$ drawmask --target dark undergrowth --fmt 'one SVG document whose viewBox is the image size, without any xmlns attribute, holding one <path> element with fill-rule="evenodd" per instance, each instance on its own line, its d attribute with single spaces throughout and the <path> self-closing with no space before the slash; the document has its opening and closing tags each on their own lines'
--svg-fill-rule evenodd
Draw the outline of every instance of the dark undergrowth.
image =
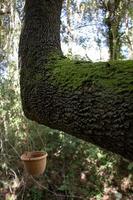
<svg viewBox="0 0 133 200">
<path fill-rule="evenodd" d="M 0 200 L 41 200 L 47 199 L 54 200 L 76 200 L 80 199 L 87 200 L 111 200 L 116 199 L 128 200 L 133 199 L 133 179 L 132 181 L 133 164 L 122 158 L 109 152 L 104 151 L 90 144 L 84 142 L 61 132 L 49 129 L 49 128 L 41 126 L 26 120 L 23 117 L 23 123 L 20 124 L 18 131 L 10 130 L 7 135 L 1 134 L 0 177 Z M 23 169 L 23 165 L 20 159 L 20 155 L 25 151 L 29 151 L 30 150 L 40 150 L 47 151 L 48 153 L 47 167 L 45 172 L 42 176 L 34 177 L 27 174 Z"/>
</svg>

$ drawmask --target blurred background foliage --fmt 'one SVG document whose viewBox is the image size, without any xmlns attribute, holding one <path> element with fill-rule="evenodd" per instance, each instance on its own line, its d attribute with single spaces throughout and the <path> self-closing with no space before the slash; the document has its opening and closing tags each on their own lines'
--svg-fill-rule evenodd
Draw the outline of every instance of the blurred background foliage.
<svg viewBox="0 0 133 200">
<path fill-rule="evenodd" d="M 47 127 L 40 125 L 25 118 L 22 111 L 21 105 L 19 85 L 19 78 L 18 59 L 17 55 L 20 30 L 23 19 L 23 12 L 24 0 L 0 0 L 0 27 L 1 35 L 0 39 L 1 43 L 0 50 L 0 136 L 0 200 L 14 200 L 18 199 L 29 200 L 42 200 L 46 199 L 55 200 L 76 200 L 80 199 L 87 200 L 133 200 L 133 164 L 119 156 L 103 150 L 97 147 L 57 130 L 53 130 Z M 62 45 L 67 45 L 67 55 L 72 57 L 89 60 L 94 59 L 85 54 L 81 57 L 73 52 L 72 46 L 77 43 L 88 51 L 89 47 L 89 43 L 92 37 L 96 44 L 99 54 L 99 59 L 102 59 L 102 47 L 108 49 L 108 60 L 111 55 L 110 51 L 109 30 L 107 26 L 107 20 L 112 16 L 112 24 L 114 23 L 113 18 L 108 7 L 113 2 L 108 0 L 96 1 L 82 1 L 66 0 L 63 6 L 61 32 Z M 132 31 L 133 29 L 133 20 L 132 22 L 133 13 L 130 5 L 128 8 L 129 2 L 132 6 L 132 1 L 120 1 L 114 1 L 118 3 L 115 15 L 119 16 L 118 28 L 119 42 L 119 51 L 117 56 L 112 59 L 124 58 L 128 58 L 132 59 L 133 37 Z M 24 151 L 41 150 L 48 152 L 48 162 L 46 171 L 44 175 L 39 177 L 34 178 L 27 176 L 23 170 L 23 166 L 20 160 L 20 156 Z M 74 31 L 93 24 L 94 24 L 93 29 L 94 34 L 85 35 L 83 31 L 76 32 L 77 36 L 74 36 Z M 127 7 L 123 13 L 121 9 L 124 9 L 123 5 Z M 71 17 L 76 14 L 77 16 Z M 126 52 L 122 49 L 126 49 Z"/>
</svg>

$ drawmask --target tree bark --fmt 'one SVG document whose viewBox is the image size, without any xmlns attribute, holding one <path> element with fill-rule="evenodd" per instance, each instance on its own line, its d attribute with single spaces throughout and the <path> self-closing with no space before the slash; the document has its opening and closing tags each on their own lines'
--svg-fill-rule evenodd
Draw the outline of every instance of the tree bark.
<svg viewBox="0 0 133 200">
<path fill-rule="evenodd" d="M 121 155 L 130 160 L 133 160 L 133 86 L 132 88 L 133 80 L 133 65 L 132 61 L 128 61 L 111 63 L 95 63 L 75 61 L 71 61 L 63 57 L 62 54 L 60 44 L 60 17 L 62 4 L 62 0 L 56 0 L 52 1 L 48 0 L 26 0 L 25 9 L 25 19 L 20 38 L 19 53 L 20 79 L 22 106 L 26 117 L 39 123 L 60 130 L 97 145 L 108 150 Z"/>
</svg>

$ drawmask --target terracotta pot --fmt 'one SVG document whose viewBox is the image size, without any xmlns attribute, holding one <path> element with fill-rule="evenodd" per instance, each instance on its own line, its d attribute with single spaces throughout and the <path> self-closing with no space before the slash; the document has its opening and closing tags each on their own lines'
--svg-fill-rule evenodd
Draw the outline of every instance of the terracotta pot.
<svg viewBox="0 0 133 200">
<path fill-rule="evenodd" d="M 46 166 L 47 153 L 45 152 L 38 151 L 35 151 L 31 152 L 25 152 L 21 157 L 22 162 L 23 160 L 25 170 L 29 173 L 28 174 L 35 176 L 37 176 L 43 174 L 45 170 Z"/>
</svg>

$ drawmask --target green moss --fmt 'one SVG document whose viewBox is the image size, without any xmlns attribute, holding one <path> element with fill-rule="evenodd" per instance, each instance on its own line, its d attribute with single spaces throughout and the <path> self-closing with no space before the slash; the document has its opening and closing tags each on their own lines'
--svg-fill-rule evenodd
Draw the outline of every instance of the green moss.
<svg viewBox="0 0 133 200">
<path fill-rule="evenodd" d="M 97 62 L 97 63 L 78 61 L 73 61 L 69 59 L 65 58 L 59 58 L 61 57 L 55 55 L 50 57 L 47 64 L 46 63 L 38 69 L 33 61 L 30 63 L 32 67 L 26 67 L 28 68 L 22 70 L 21 73 L 23 73 L 24 80 L 25 84 L 33 85 L 38 86 L 38 84 L 43 84 L 42 82 L 46 80 L 46 73 L 48 73 L 48 80 L 55 85 L 65 88 L 68 90 L 72 90 L 76 89 L 80 87 L 86 83 L 89 83 L 90 86 L 95 86 L 104 89 L 110 90 L 114 92 L 121 93 L 127 91 L 132 91 L 133 93 L 133 61 L 130 60 L 126 61 L 114 61 L 109 63 L 105 62 Z"/>
<path fill-rule="evenodd" d="M 36 82 L 40 82 L 44 77 L 42 73 L 36 73 L 35 76 L 34 81 Z"/>
<path fill-rule="evenodd" d="M 79 62 L 81 61 L 76 62 L 68 59 L 58 59 L 55 63 L 51 65 L 52 75 L 52 81 L 56 84 L 61 86 L 62 87 L 72 88 L 75 89 L 81 86 L 86 82 L 88 82 L 95 85 L 106 89 L 107 88 L 117 92 L 122 92 L 126 90 L 129 91 L 133 91 L 133 61 L 116 61 L 108 63 L 106 62 L 99 62 L 95 63 L 87 62 Z"/>
</svg>

